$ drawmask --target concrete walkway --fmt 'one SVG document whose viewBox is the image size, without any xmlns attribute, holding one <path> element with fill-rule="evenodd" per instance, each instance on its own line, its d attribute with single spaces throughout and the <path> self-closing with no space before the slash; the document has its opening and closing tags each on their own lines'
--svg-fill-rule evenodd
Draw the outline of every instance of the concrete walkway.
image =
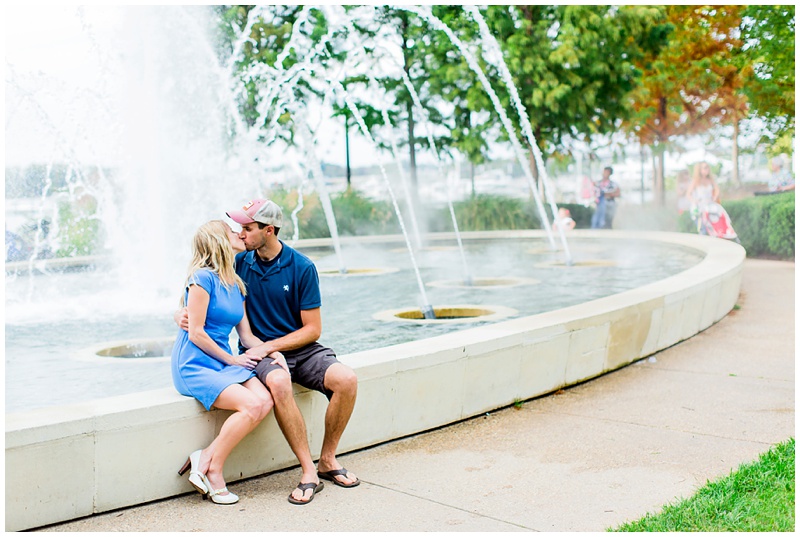
<svg viewBox="0 0 800 537">
<path fill-rule="evenodd" d="M 576 387 L 447 427 L 342 456 L 339 460 L 361 477 L 363 485 L 349 490 L 327 484 L 310 505 L 293 506 L 285 499 L 299 478 L 298 468 L 231 484 L 231 489 L 243 499 L 234 506 L 216 506 L 195 493 L 48 527 L 43 531 L 489 531 L 601 531 L 638 518 L 680 497 L 689 497 L 708 480 L 720 477 L 795 434 L 795 265 L 791 262 L 746 260 L 739 306 L 720 322 L 692 338 L 632 365 Z"/>
</svg>

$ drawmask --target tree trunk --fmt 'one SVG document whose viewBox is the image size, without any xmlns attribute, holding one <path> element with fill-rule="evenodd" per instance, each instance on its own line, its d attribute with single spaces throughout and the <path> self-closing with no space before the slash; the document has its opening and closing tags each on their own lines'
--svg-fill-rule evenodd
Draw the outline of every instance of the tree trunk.
<svg viewBox="0 0 800 537">
<path fill-rule="evenodd" d="M 641 170 L 640 183 L 640 187 L 641 205 L 644 206 L 645 202 L 645 146 L 640 143 L 640 162 Z"/>
<path fill-rule="evenodd" d="M 406 103 L 406 110 L 408 118 L 407 125 L 407 129 L 409 152 L 409 161 L 411 180 L 413 187 L 412 194 L 416 200 L 418 189 L 418 182 L 416 161 L 415 146 L 413 107 L 413 103 L 410 94 Z M 401 18 L 401 33 L 402 41 L 401 46 L 403 57 L 403 68 L 410 82 L 411 80 L 411 64 L 412 60 L 408 44 L 407 37 L 409 26 L 408 22 L 406 18 Z"/>
<path fill-rule="evenodd" d="M 414 142 L 415 138 L 414 130 L 415 124 L 413 116 L 413 104 L 409 101 L 407 104 L 408 119 L 407 124 L 407 131 L 409 151 L 409 160 L 411 180 L 413 187 L 413 191 L 416 195 L 418 188 L 417 167 L 416 165 L 415 144 Z"/>
<path fill-rule="evenodd" d="M 738 189 L 742 186 L 739 174 L 739 149 L 738 145 L 739 125 L 739 121 L 737 118 L 733 123 L 733 127 L 734 131 L 733 135 L 732 158 L 732 179 L 734 184 Z"/>
<path fill-rule="evenodd" d="M 657 159 L 658 165 L 655 179 L 656 185 L 654 196 L 657 200 L 660 206 L 665 206 L 665 189 L 664 170 L 665 149 L 668 141 L 668 127 L 666 123 L 667 117 L 667 98 L 662 96 L 659 100 L 657 124 L 659 132 L 657 139 L 658 158 Z"/>
<path fill-rule="evenodd" d="M 658 167 L 658 160 L 656 151 L 651 151 L 651 161 L 653 177 L 653 188 L 652 186 L 653 194 L 653 201 L 657 203 L 658 195 L 657 185 Z"/>
<path fill-rule="evenodd" d="M 545 200 L 544 191 L 544 186 L 542 178 L 541 178 L 539 169 L 536 163 L 533 148 L 530 148 L 529 152 L 529 156 L 531 163 L 531 169 L 533 176 L 536 185 L 540 195 L 540 199 Z M 542 140 L 541 133 L 541 129 L 538 125 L 535 130 L 534 136 L 537 141 Z"/>
<path fill-rule="evenodd" d="M 471 194 L 471 198 L 475 198 L 476 194 L 475 183 L 475 165 L 471 160 L 470 163 L 470 172 L 471 190 L 472 188 Z"/>
<path fill-rule="evenodd" d="M 661 145 L 659 148 L 657 161 L 658 165 L 657 172 L 657 199 L 660 206 L 665 206 L 665 182 L 664 178 L 665 162 L 665 151 Z"/>
<path fill-rule="evenodd" d="M 348 117 L 345 113 L 345 140 L 346 162 L 346 188 L 349 190 L 351 186 L 351 169 L 350 158 L 349 135 L 349 130 Z"/>
</svg>

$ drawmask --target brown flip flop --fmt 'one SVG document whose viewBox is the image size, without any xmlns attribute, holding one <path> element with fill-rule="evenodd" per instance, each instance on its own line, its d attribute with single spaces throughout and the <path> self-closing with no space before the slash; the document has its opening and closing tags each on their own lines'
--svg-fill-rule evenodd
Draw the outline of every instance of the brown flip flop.
<svg viewBox="0 0 800 537">
<path fill-rule="evenodd" d="M 324 487 L 324 483 L 304 483 L 300 482 L 296 488 L 304 492 L 309 489 L 313 489 L 312 495 L 306 500 L 297 500 L 291 496 L 291 493 L 288 497 L 288 501 L 293 504 L 298 505 L 302 505 L 310 503 L 314 498 L 315 494 L 321 491 Z"/>
<path fill-rule="evenodd" d="M 345 478 L 348 471 L 346 468 L 341 468 L 341 469 L 324 472 L 318 472 L 318 476 L 322 479 L 328 480 L 341 487 L 346 488 L 351 488 L 360 485 L 360 479 L 356 477 L 356 481 L 350 484 L 345 484 L 334 478 L 337 476 L 345 476 Z"/>
</svg>

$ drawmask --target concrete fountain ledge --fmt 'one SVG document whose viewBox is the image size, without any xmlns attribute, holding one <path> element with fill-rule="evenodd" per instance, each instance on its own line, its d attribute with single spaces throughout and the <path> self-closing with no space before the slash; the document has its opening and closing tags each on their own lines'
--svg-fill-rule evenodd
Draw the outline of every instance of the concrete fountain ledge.
<svg viewBox="0 0 800 537">
<path fill-rule="evenodd" d="M 694 235 L 669 233 L 573 230 L 569 237 L 659 241 L 695 249 L 706 255 L 699 264 L 679 274 L 639 288 L 570 307 L 380 349 L 340 356 L 340 360 L 354 368 L 359 378 L 359 395 L 352 419 L 342 439 L 341 453 L 430 429 L 548 393 L 619 368 L 689 338 L 724 317 L 736 305 L 745 253 L 741 246 L 724 240 Z M 176 473 L 188 453 L 211 442 L 229 413 L 222 411 L 205 412 L 200 404 L 170 388 L 6 415 L 5 451 L 6 455 L 6 531 L 28 529 L 189 492 L 193 488 Z M 294 466 L 296 461 L 271 414 L 233 453 L 226 464 L 226 479 L 231 482 Z M 319 455 L 326 398 L 296 386 L 297 401 L 307 422 L 312 453 Z M 543 238 L 542 231 L 464 233 L 466 239 Z M 306 241 L 297 246 L 324 245 L 325 241 Z"/>
</svg>

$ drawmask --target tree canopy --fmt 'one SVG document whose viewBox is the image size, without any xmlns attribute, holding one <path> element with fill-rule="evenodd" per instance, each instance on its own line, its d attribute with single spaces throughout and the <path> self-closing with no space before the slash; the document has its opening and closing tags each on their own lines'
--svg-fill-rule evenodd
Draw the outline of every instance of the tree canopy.
<svg viewBox="0 0 800 537">
<path fill-rule="evenodd" d="M 677 137 L 701 132 L 717 124 L 736 124 L 745 117 L 757 115 L 777 137 L 794 135 L 794 8 L 790 6 L 718 6 L 490 5 L 483 8 L 443 5 L 424 8 L 412 6 L 359 6 L 315 8 L 308 6 L 223 6 L 219 8 L 226 49 L 239 76 L 239 106 L 249 127 L 260 129 L 265 140 L 272 139 L 279 130 L 290 141 L 292 129 L 292 103 L 330 95 L 332 86 L 341 84 L 375 138 L 385 149 L 389 147 L 383 118 L 388 117 L 400 147 L 406 147 L 413 172 L 417 149 L 428 147 L 426 134 L 431 131 L 439 156 L 459 152 L 475 164 L 487 158 L 489 143 L 514 137 L 526 145 L 520 120 L 528 121 L 539 149 L 545 156 L 569 151 L 572 143 L 623 130 L 660 153 Z M 513 132 L 507 132 L 485 86 L 487 81 L 506 117 L 513 119 Z M 522 104 L 521 113 L 506 86 L 503 61 Z M 336 114 L 349 115 L 351 108 L 334 99 Z M 486 23 L 491 37 L 481 34 L 477 18 Z M 492 42 L 496 39 L 502 58 L 493 52 Z M 479 63 L 480 75 L 472 69 Z"/>
</svg>

